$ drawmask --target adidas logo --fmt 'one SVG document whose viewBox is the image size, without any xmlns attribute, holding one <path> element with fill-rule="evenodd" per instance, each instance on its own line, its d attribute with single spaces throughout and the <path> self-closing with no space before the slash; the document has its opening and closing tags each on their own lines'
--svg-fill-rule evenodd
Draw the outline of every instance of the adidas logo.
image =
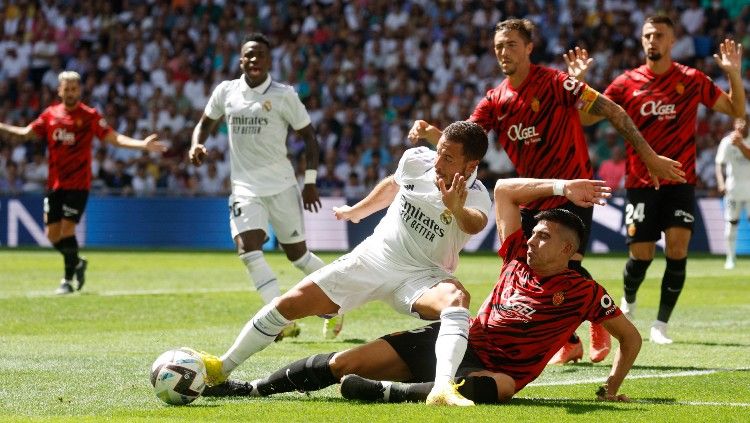
<svg viewBox="0 0 750 423">
<path fill-rule="evenodd" d="M 413 191 L 414 190 L 414 186 L 416 185 L 412 184 L 406 184 L 408 185 L 404 185 L 404 188 L 409 191 Z"/>
<path fill-rule="evenodd" d="M 292 237 L 299 236 L 299 234 L 297 230 L 295 230 L 291 235 Z"/>
</svg>

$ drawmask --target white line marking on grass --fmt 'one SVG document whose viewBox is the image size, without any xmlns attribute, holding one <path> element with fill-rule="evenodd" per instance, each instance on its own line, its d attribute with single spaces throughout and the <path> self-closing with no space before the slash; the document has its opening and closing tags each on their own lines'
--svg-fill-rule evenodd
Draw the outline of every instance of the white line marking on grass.
<svg viewBox="0 0 750 423">
<path fill-rule="evenodd" d="M 240 292 L 252 292 L 248 289 L 227 289 L 211 288 L 189 289 L 166 288 L 164 289 L 119 290 L 97 291 L 83 291 L 82 295 L 111 296 L 137 296 L 175 294 L 227 293 Z M 22 293 L 14 294 L 10 293 L 6 294 L 0 294 L 0 299 L 7 299 L 23 297 L 28 298 L 44 298 L 61 297 L 50 291 L 28 291 Z M 71 295 L 75 296 L 75 293 L 66 295 L 67 296 Z"/>
<path fill-rule="evenodd" d="M 631 375 L 627 376 L 627 380 L 636 379 L 661 378 L 682 377 L 686 377 L 704 375 L 727 371 L 739 371 L 745 369 L 708 369 L 704 370 L 696 370 L 653 374 Z M 605 376 L 600 378 L 581 379 L 569 380 L 565 380 L 545 382 L 532 382 L 527 386 L 555 386 L 572 385 L 592 383 L 599 383 L 607 381 Z"/>
<path fill-rule="evenodd" d="M 652 400 L 644 400 L 632 399 L 629 403 L 642 404 L 669 405 L 682 406 L 706 406 L 729 407 L 738 407 L 745 408 L 750 407 L 750 403 L 718 402 L 685 401 Z M 522 398 L 523 400 L 538 401 L 558 402 L 562 403 L 567 402 L 581 401 L 580 399 L 568 398 L 543 398 L 535 397 L 533 398 Z M 603 402 L 596 400 L 582 400 L 588 402 Z"/>
</svg>

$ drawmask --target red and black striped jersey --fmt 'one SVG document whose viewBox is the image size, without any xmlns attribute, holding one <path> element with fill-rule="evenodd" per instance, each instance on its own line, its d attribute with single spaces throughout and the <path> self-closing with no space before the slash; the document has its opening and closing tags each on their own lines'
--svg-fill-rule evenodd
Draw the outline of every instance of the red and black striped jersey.
<svg viewBox="0 0 750 423">
<path fill-rule="evenodd" d="M 710 78 L 700 71 L 678 63 L 673 63 L 667 72 L 657 75 L 646 65 L 628 71 L 617 77 L 603 93 L 624 108 L 643 136 L 657 154 L 665 156 L 681 162 L 688 184 L 696 184 L 696 151 L 695 138 L 698 105 L 703 104 L 710 108 L 715 104 L 721 94 L 720 88 L 715 85 Z M 627 144 L 627 169 L 626 188 L 645 188 L 653 186 L 647 169 L 633 148 Z M 666 185 L 679 183 L 673 181 L 661 180 L 659 184 Z"/>
<path fill-rule="evenodd" d="M 518 174 L 523 177 L 568 179 L 589 178 L 593 177 L 593 169 L 589 158 L 588 149 L 577 111 L 584 106 L 581 97 L 587 87 L 585 83 L 578 81 L 561 71 L 532 64 L 528 76 L 518 88 L 514 89 L 507 78 L 497 87 L 487 92 L 486 96 L 476 107 L 469 119 L 483 127 L 486 131 L 495 130 L 500 144 L 507 153 Z M 530 209 L 544 210 L 557 207 L 566 202 L 566 198 L 558 196 L 537 200 L 526 205 Z"/>
<path fill-rule="evenodd" d="M 89 190 L 91 181 L 92 142 L 94 135 L 101 140 L 112 130 L 96 109 L 81 103 L 73 110 L 67 110 L 64 104 L 60 103 L 46 108 L 39 117 L 31 123 L 31 127 L 38 136 L 46 138 L 48 147 L 48 164 L 49 168 L 47 188 L 51 190 L 61 189 L 80 190 Z"/>
<path fill-rule="evenodd" d="M 581 323 L 586 320 L 596 323 L 621 315 L 621 312 L 604 288 L 593 280 L 585 278 L 571 269 L 549 277 L 538 277 L 527 263 L 527 243 L 520 229 L 505 240 L 498 253 L 504 260 L 498 281 L 472 321 L 469 334 L 469 345 L 489 371 L 505 373 L 514 379 L 517 391 L 532 381 L 541 373 L 548 362 Z"/>
</svg>

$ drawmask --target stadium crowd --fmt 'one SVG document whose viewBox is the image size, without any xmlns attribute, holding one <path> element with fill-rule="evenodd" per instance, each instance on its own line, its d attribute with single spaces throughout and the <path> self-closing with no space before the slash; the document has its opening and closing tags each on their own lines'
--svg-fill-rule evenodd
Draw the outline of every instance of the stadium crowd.
<svg viewBox="0 0 750 423">
<path fill-rule="evenodd" d="M 187 159 L 191 134 L 215 85 L 239 75 L 239 46 L 245 34 L 255 31 L 267 34 L 273 46 L 272 79 L 293 85 L 309 112 L 320 143 L 321 156 L 318 183 L 321 194 L 360 198 L 394 168 L 409 143 L 405 136 L 414 119 L 424 119 L 440 127 L 467 118 L 484 94 L 503 79 L 491 46 L 495 23 L 512 16 L 529 18 L 539 26 L 531 61 L 565 70 L 562 53 L 575 46 L 586 47 L 596 62 L 586 80 L 601 92 L 617 74 L 643 63 L 639 31 L 646 16 L 666 12 L 676 24 L 677 41 L 671 54 L 676 61 L 701 69 L 727 91 L 728 83 L 712 57 L 720 41 L 730 35 L 744 46 L 743 73 L 745 88 L 750 89 L 750 6 L 739 0 L 546 0 L 524 1 L 365 0 L 243 1 L 219 0 L 64 1 L 0 0 L 0 121 L 24 127 L 56 100 L 57 75 L 63 70 L 76 70 L 82 77 L 84 102 L 98 109 L 118 132 L 140 139 L 155 131 L 170 148 L 161 156 L 99 144 L 94 153 L 92 192 L 120 195 L 227 195 L 229 188 L 226 126 L 222 124 L 206 143 L 209 153 L 206 166 L 194 168 Z M 44 142 L 15 143 L 3 138 L 0 142 L 0 195 L 43 191 L 47 173 Z M 600 177 L 621 188 L 625 166 L 622 139 L 608 123 L 586 129 L 589 153 Z M 699 194 L 715 195 L 714 158 L 719 141 L 732 127 L 728 118 L 703 108 L 697 133 Z M 492 145 L 480 168 L 480 178 L 491 188 L 498 177 L 513 175 L 513 167 L 505 153 Z M 291 133 L 287 144 L 301 182 L 304 172 L 304 141 Z"/>
</svg>

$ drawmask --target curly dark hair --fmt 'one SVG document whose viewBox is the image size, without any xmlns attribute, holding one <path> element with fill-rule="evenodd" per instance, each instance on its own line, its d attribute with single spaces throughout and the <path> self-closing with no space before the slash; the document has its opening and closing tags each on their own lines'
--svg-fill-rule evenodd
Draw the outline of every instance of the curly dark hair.
<svg viewBox="0 0 750 423">
<path fill-rule="evenodd" d="M 247 35 L 245 37 L 242 43 L 243 47 L 247 42 L 253 41 L 264 44 L 270 49 L 271 49 L 270 41 L 268 39 L 264 34 L 255 32 Z"/>
<path fill-rule="evenodd" d="M 488 140 L 487 135 L 483 128 L 474 122 L 466 121 L 456 121 L 447 126 L 443 131 L 443 137 L 447 140 L 461 144 L 463 148 L 463 153 L 468 160 L 481 160 L 487 152 L 488 146 Z"/>
</svg>

